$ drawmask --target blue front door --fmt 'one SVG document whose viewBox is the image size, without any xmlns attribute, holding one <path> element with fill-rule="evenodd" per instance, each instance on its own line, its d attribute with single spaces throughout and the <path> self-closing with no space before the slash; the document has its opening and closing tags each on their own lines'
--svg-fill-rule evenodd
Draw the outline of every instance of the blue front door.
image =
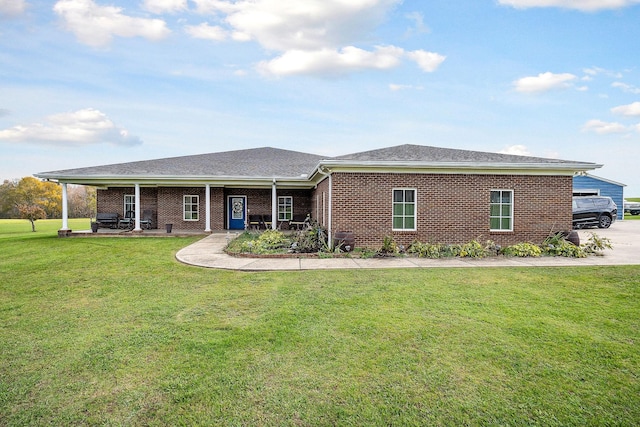
<svg viewBox="0 0 640 427">
<path fill-rule="evenodd" d="M 236 230 L 240 230 L 245 229 L 246 215 L 246 196 L 228 196 L 228 229 Z"/>
</svg>

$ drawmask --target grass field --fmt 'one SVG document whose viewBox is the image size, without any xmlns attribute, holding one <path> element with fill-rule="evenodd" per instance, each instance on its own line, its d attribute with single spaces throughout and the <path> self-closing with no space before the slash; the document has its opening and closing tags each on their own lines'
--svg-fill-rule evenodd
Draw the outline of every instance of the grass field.
<svg viewBox="0 0 640 427">
<path fill-rule="evenodd" d="M 392 425 L 451 425 L 632 426 L 640 420 L 640 267 L 429 269 L 241 273 L 188 267 L 175 261 L 175 252 L 198 238 L 56 238 L 60 222 L 37 221 L 38 232 L 31 234 L 29 222 L 0 221 L 0 426 L 67 425 L 219 425 L 223 426 Z"/>
<path fill-rule="evenodd" d="M 624 219 L 627 220 L 640 220 L 640 215 L 633 215 L 626 213 L 624 215 Z M 630 201 L 636 202 L 640 202 L 640 198 L 625 198 L 625 200 Z M 620 207 L 617 208 L 620 209 Z"/>
</svg>

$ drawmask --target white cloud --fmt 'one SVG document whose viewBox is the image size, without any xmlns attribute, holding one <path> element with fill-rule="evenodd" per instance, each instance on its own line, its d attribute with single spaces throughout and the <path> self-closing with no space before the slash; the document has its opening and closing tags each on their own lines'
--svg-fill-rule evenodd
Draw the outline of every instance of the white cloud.
<svg viewBox="0 0 640 427">
<path fill-rule="evenodd" d="M 147 10 L 153 13 L 159 14 L 164 13 L 173 13 L 188 10 L 187 0 L 144 0 L 143 7 Z"/>
<path fill-rule="evenodd" d="M 617 71 L 609 70 L 599 67 L 592 67 L 583 69 L 583 72 L 589 76 L 592 77 L 603 74 L 608 77 L 615 78 L 622 78 L 623 74 Z M 582 78 L 588 80 L 586 76 Z"/>
<path fill-rule="evenodd" d="M 590 120 L 582 127 L 583 131 L 589 131 L 601 134 L 626 133 L 630 130 L 622 124 L 614 122 L 605 122 L 600 120 L 594 119 L 595 120 Z"/>
<path fill-rule="evenodd" d="M 410 90 L 410 89 L 417 90 L 423 90 L 424 88 L 423 86 L 405 85 L 401 84 L 397 84 L 391 83 L 390 85 L 389 83 L 389 88 L 391 91 Z"/>
<path fill-rule="evenodd" d="M 435 53 L 422 50 L 415 50 L 417 51 L 408 52 L 407 55 L 410 59 L 414 60 L 423 71 L 427 72 L 431 72 L 435 71 L 446 58 L 445 56 Z"/>
<path fill-rule="evenodd" d="M 412 59 L 426 72 L 434 71 L 446 57 L 422 50 L 406 53 L 402 48 L 391 46 L 364 48 L 355 45 L 370 38 L 373 31 L 401 0 L 239 0 L 194 0 L 199 12 L 213 15 L 231 38 L 238 41 L 255 41 L 268 50 L 276 53 L 276 58 L 258 63 L 258 69 L 264 73 L 274 75 L 308 74 L 329 75 L 338 75 L 366 69 L 386 69 L 396 66 L 405 58 Z M 425 28 L 420 17 L 412 16 L 418 26 Z"/>
<path fill-rule="evenodd" d="M 640 102 L 633 102 L 633 103 L 612 108 L 611 111 L 612 113 L 625 116 L 640 116 Z"/>
<path fill-rule="evenodd" d="M 548 7 L 555 7 L 580 10 L 589 12 L 607 9 L 618 9 L 634 5 L 640 3 L 640 0 L 498 0 L 498 3 L 503 5 L 510 6 L 517 8 Z"/>
<path fill-rule="evenodd" d="M 13 17 L 20 15 L 25 12 L 27 4 L 25 0 L 0 0 L 0 16 L 4 16 Z"/>
<path fill-rule="evenodd" d="M 335 48 L 351 44 L 369 34 L 377 25 L 383 21 L 386 15 L 400 0 L 248 0 L 233 1 L 219 0 L 196 0 L 198 10 L 223 15 L 226 24 L 267 48 L 278 51 L 297 50 L 316 50 L 329 47 Z"/>
<path fill-rule="evenodd" d="M 391 46 L 383 47 L 377 47 L 375 51 L 368 51 L 351 46 L 347 46 L 338 51 L 330 49 L 323 49 L 315 51 L 297 50 L 289 50 L 279 57 L 270 61 L 264 61 L 259 64 L 259 70 L 265 74 L 280 75 L 315 74 L 335 76 L 350 72 L 366 69 L 387 69 L 397 66 L 404 52 L 401 48 Z"/>
<path fill-rule="evenodd" d="M 610 85 L 615 88 L 619 88 L 623 91 L 627 93 L 638 94 L 640 94 L 640 88 L 625 83 L 619 82 L 615 82 Z"/>
<path fill-rule="evenodd" d="M 104 143 L 123 146 L 139 145 L 143 142 L 137 137 L 129 135 L 128 131 L 115 125 L 104 113 L 91 108 L 87 108 L 73 112 L 56 114 L 48 117 L 45 124 L 37 123 L 26 125 L 19 125 L 9 129 L 0 130 L 0 141 L 64 145 L 88 145 Z"/>
<path fill-rule="evenodd" d="M 123 14 L 121 8 L 110 6 L 99 6 L 92 0 L 59 0 L 54 7 L 54 11 L 63 19 L 66 28 L 75 34 L 79 41 L 91 46 L 99 47 L 108 45 L 114 36 L 125 37 L 141 37 L 151 40 L 159 40 L 167 36 L 170 32 L 163 20 L 131 17 Z"/>
<path fill-rule="evenodd" d="M 550 72 L 540 73 L 538 76 L 524 77 L 517 80 L 513 83 L 516 91 L 526 93 L 532 93 L 543 92 L 555 89 L 563 89 L 571 86 L 570 82 L 576 79 L 575 75 L 568 73 L 555 74 Z"/>
<path fill-rule="evenodd" d="M 415 33 L 419 34 L 420 33 L 429 33 L 430 29 L 425 25 L 424 20 L 423 14 L 419 12 L 413 12 L 405 15 L 406 18 L 414 22 L 414 27 L 409 29 L 407 32 L 407 35 L 411 35 Z"/>
<path fill-rule="evenodd" d="M 530 156 L 532 155 L 528 148 L 524 145 L 512 145 L 504 147 L 501 151 L 500 149 L 499 153 L 505 154 L 516 155 L 526 156 Z"/>
<path fill-rule="evenodd" d="M 185 31 L 194 38 L 210 40 L 217 41 L 222 41 L 228 38 L 228 34 L 226 30 L 219 26 L 211 26 L 207 23 L 203 23 L 195 26 L 186 26 Z"/>
</svg>

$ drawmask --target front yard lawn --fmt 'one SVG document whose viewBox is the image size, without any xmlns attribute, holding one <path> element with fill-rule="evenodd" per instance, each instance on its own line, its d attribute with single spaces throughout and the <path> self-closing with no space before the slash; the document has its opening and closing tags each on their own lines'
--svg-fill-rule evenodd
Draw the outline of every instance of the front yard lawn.
<svg viewBox="0 0 640 427">
<path fill-rule="evenodd" d="M 173 259 L 176 251 L 198 238 L 56 238 L 55 231 L 11 232 L 0 222 L 0 425 L 249 425 L 253 426 L 346 425 L 586 425 L 631 426 L 640 420 L 640 267 L 517 268 L 366 270 L 248 273 L 203 269 L 180 264 Z M 49 230 L 43 222 L 37 221 L 38 230 Z"/>
</svg>

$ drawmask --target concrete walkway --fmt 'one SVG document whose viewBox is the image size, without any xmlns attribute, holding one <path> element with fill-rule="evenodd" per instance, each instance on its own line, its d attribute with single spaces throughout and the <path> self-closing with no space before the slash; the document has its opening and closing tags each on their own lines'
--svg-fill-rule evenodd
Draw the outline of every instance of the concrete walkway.
<svg viewBox="0 0 640 427">
<path fill-rule="evenodd" d="M 616 265 L 640 265 L 640 221 L 627 220 L 614 223 L 609 229 L 592 229 L 579 231 L 581 242 L 586 242 L 591 232 L 611 240 L 614 249 L 604 251 L 603 255 L 577 259 L 560 257 L 521 258 L 500 256 L 481 259 L 451 258 L 443 259 L 429 259 L 410 257 L 376 258 L 363 259 L 359 258 L 245 258 L 228 256 L 223 250 L 227 243 L 228 234 L 224 233 L 214 233 L 182 249 L 175 256 L 181 262 L 196 266 L 222 269 L 246 271 L 305 270 L 402 268 L 474 267 L 533 267 Z"/>
</svg>

